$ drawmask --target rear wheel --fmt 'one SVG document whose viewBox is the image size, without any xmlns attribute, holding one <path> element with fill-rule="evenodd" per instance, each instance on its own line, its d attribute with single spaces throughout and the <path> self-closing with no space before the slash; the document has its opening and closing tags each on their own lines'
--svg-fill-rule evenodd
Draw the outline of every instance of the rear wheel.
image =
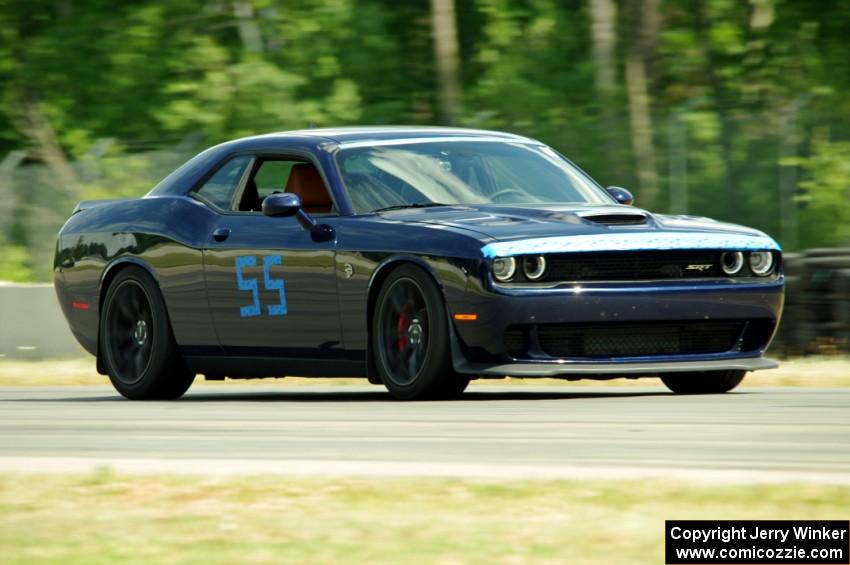
<svg viewBox="0 0 850 565">
<path fill-rule="evenodd" d="M 372 349 L 378 373 L 382 381 L 393 396 L 402 400 L 448 398 L 458 397 L 469 384 L 469 377 L 455 372 L 452 365 L 449 342 L 449 324 L 441 293 L 431 278 L 420 268 L 410 265 L 406 265 L 396 269 L 385 282 L 378 296 L 372 322 Z"/>
<path fill-rule="evenodd" d="M 103 302 L 99 331 L 104 365 L 111 382 L 118 392 L 129 399 L 141 400 L 152 399 L 176 399 L 183 395 L 193 382 L 194 376 L 186 367 L 177 349 L 163 299 L 156 284 L 150 275 L 141 268 L 133 266 L 123 269 L 110 284 Z"/>
<path fill-rule="evenodd" d="M 685 373 L 670 373 L 661 375 L 662 382 L 672 391 L 678 394 L 715 394 L 728 392 L 738 386 L 745 376 L 745 371 L 734 370 L 720 371 Z"/>
</svg>

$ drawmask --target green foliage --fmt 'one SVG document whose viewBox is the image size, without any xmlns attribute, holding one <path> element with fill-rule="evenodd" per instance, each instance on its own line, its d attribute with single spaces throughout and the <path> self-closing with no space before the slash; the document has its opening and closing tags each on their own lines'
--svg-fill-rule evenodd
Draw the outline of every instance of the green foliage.
<svg viewBox="0 0 850 565">
<path fill-rule="evenodd" d="M 29 255 L 26 247 L 19 245 L 15 245 L 0 242 L 0 274 L 2 274 L 2 279 L 14 282 L 26 282 L 32 279 L 33 274 L 32 270 L 29 266 Z"/>
<path fill-rule="evenodd" d="M 152 184 L 155 180 L 156 174 L 152 169 L 152 163 L 146 155 L 127 154 L 118 149 L 98 159 L 92 172 L 92 178 L 78 187 L 81 199 L 138 198 L 150 190 Z"/>
<path fill-rule="evenodd" d="M 151 150 L 169 149 L 180 160 L 204 146 L 242 135 L 315 126 L 437 122 L 438 92 L 428 0 L 155 0 L 113 1 L 0 0 L 0 157 L 24 147 L 49 163 L 51 147 L 71 163 L 75 178 L 53 160 L 39 185 L 21 184 L 11 225 L 0 225 L 0 236 L 19 246 L 0 268 L 0 278 L 41 277 L 46 269 L 33 267 L 53 245 L 42 233 L 56 233 L 70 198 L 132 197 L 142 194 L 179 162 Z M 629 186 L 642 196 L 635 169 L 624 59 L 638 47 L 645 64 L 662 213 L 670 187 L 687 183 L 689 212 L 752 225 L 801 246 L 846 244 L 850 238 L 849 154 L 850 132 L 850 62 L 846 39 L 850 30 L 850 8 L 840 0 L 665 0 L 660 3 L 658 37 L 649 37 L 639 19 L 650 4 L 639 0 L 616 0 L 615 88 L 603 95 L 597 91 L 590 16 L 593 0 L 455 0 L 460 51 L 461 125 L 510 130 L 543 140 L 563 152 L 603 183 Z M 779 219 L 795 209 L 780 206 L 779 177 L 793 169 L 800 233 L 782 233 L 795 223 Z M 55 204 L 48 219 L 27 206 L 27 190 L 36 190 Z M 118 140 L 104 155 L 96 149 L 102 137 Z M 668 135 L 680 126 L 685 137 Z"/>
<path fill-rule="evenodd" d="M 823 132 L 813 138 L 810 156 L 800 161 L 808 179 L 799 183 L 802 190 L 799 200 L 803 205 L 801 223 L 804 238 L 809 246 L 827 246 L 850 241 L 850 182 L 850 142 L 832 142 L 822 137 Z M 792 161 L 788 166 L 794 166 Z"/>
</svg>

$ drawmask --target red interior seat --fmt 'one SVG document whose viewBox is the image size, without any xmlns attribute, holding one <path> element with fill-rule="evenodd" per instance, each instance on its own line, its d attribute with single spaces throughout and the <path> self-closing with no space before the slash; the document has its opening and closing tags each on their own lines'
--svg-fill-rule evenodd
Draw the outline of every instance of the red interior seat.
<svg viewBox="0 0 850 565">
<path fill-rule="evenodd" d="M 286 192 L 297 194 L 301 200 L 303 209 L 310 213 L 331 213 L 332 203 L 322 179 L 316 167 L 310 163 L 299 163 L 292 166 L 286 186 Z"/>
</svg>

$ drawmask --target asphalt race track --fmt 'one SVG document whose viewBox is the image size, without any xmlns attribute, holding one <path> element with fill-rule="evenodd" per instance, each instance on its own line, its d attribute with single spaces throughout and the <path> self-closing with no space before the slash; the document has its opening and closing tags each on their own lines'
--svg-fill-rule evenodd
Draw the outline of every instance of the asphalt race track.
<svg viewBox="0 0 850 565">
<path fill-rule="evenodd" d="M 382 388 L 361 386 L 282 387 L 271 383 L 267 386 L 230 384 L 196 387 L 177 402 L 132 402 L 121 399 L 110 387 L 0 388 L 0 471 L 84 471 L 105 465 L 123 471 L 231 474 L 254 473 L 325 475 L 535 477 L 642 477 L 688 478 L 713 482 L 804 480 L 850 484 L 850 389 L 746 388 L 727 395 L 678 397 L 648 382 L 646 387 L 554 387 L 473 385 L 460 402 L 394 402 Z"/>
</svg>

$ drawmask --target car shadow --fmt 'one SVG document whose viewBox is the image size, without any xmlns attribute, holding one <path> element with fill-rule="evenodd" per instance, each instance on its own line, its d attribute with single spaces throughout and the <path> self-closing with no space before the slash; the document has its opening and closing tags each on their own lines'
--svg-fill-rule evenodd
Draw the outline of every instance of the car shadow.
<svg viewBox="0 0 850 565">
<path fill-rule="evenodd" d="M 242 391 L 230 393 L 189 393 L 178 402 L 198 403 L 207 402 L 231 402 L 235 401 L 248 402 L 311 402 L 315 403 L 362 402 L 384 402 L 404 404 L 424 404 L 447 403 L 514 401 L 570 400 L 593 399 L 613 399 L 647 397 L 674 397 L 674 393 L 660 387 L 656 390 L 641 390 L 637 391 L 621 390 L 602 391 L 598 390 L 552 391 L 513 390 L 497 391 L 493 390 L 479 391 L 466 391 L 460 398 L 444 400 L 400 401 L 395 399 L 386 391 L 319 391 L 314 389 L 309 391 L 249 392 Z M 736 391 L 726 396 L 751 395 L 754 391 Z"/>
<path fill-rule="evenodd" d="M 283 391 L 279 390 L 235 391 L 191 391 L 181 398 L 172 402 L 193 404 L 206 403 L 246 402 L 351 403 L 403 403 L 394 399 L 387 391 L 381 390 L 368 391 L 360 390 L 345 391 L 338 388 L 326 391 L 312 388 L 308 390 L 291 389 Z M 660 388 L 656 390 L 634 390 L 615 389 L 603 391 L 599 390 L 528 390 L 469 390 L 458 399 L 406 402 L 410 404 L 458 403 L 467 402 L 532 401 L 557 400 L 612 399 L 647 397 L 674 396 L 670 391 Z M 121 396 L 111 392 L 101 395 L 94 395 L 58 397 L 36 397 L 8 399 L 0 402 L 101 402 L 128 401 Z M 735 396 L 749 392 L 736 392 Z M 140 405 L 148 403 L 139 401 Z"/>
</svg>

